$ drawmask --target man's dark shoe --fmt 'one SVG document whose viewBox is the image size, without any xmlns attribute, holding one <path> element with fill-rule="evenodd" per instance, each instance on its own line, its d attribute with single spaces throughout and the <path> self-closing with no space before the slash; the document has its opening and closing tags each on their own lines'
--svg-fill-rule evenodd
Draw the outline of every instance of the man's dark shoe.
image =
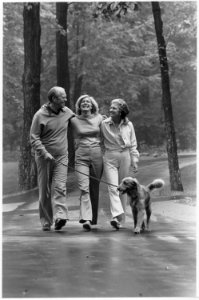
<svg viewBox="0 0 199 300">
<path fill-rule="evenodd" d="M 66 219 L 56 219 L 55 222 L 55 230 L 60 230 L 64 225 L 65 227 L 66 221 Z"/>
</svg>

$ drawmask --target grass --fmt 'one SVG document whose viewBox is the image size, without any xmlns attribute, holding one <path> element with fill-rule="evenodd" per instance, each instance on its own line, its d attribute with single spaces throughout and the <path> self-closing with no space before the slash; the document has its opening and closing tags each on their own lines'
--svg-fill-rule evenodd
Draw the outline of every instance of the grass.
<svg viewBox="0 0 199 300">
<path fill-rule="evenodd" d="M 18 181 L 18 163 L 16 162 L 4 162 L 3 165 L 3 195 L 19 192 Z M 186 196 L 196 198 L 196 169 L 195 165 L 190 165 L 190 166 L 182 168 L 181 170 L 181 174 L 184 190 L 185 197 Z M 68 191 L 69 193 L 75 190 L 76 189 L 78 189 L 77 182 L 75 175 L 72 171 L 68 175 L 68 181 L 67 185 Z"/>
<path fill-rule="evenodd" d="M 3 165 L 3 195 L 5 195 L 19 192 L 20 190 L 18 186 L 18 162 L 4 162 Z M 67 187 L 68 185 L 68 192 L 70 192 L 77 188 L 77 182 L 74 173 L 69 173 L 68 178 L 68 182 Z"/>
<path fill-rule="evenodd" d="M 181 169 L 181 177 L 183 184 L 184 194 L 186 197 L 179 202 L 186 204 L 193 206 L 196 206 L 196 193 L 197 189 L 196 180 L 196 168 L 194 164 L 194 167 L 192 166 L 185 167 Z"/>
<path fill-rule="evenodd" d="M 188 166 L 181 169 L 181 174 L 183 185 L 184 190 L 186 194 L 192 196 L 196 196 L 196 168 L 192 166 Z"/>
<path fill-rule="evenodd" d="M 18 182 L 18 162 L 4 162 L 3 165 L 3 186 L 3 195 L 14 193 L 15 193 L 19 191 Z"/>
</svg>

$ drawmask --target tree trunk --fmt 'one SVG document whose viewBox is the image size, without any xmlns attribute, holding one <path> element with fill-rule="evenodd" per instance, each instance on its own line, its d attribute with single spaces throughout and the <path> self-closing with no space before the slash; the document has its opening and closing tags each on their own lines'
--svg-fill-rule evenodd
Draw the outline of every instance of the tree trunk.
<svg viewBox="0 0 199 300">
<path fill-rule="evenodd" d="M 56 5 L 56 14 L 57 22 L 59 26 L 59 29 L 56 34 L 56 46 L 57 68 L 57 85 L 63 87 L 66 91 L 67 96 L 67 100 L 66 104 L 69 108 L 73 108 L 71 106 L 70 91 L 70 75 L 69 68 L 68 51 L 67 28 L 67 20 L 68 6 L 69 4 L 65 2 L 57 2 Z M 72 132 L 69 128 L 68 133 L 68 142 L 69 162 L 69 166 L 74 166 L 74 141 L 72 133 Z"/>
<path fill-rule="evenodd" d="M 23 123 L 23 127 L 22 138 L 20 148 L 19 171 L 19 185 L 22 190 L 27 190 L 33 188 L 37 186 L 37 177 L 34 158 L 31 154 L 31 147 L 29 138 L 29 134 L 33 116 L 40 107 L 40 81 L 41 59 L 41 55 L 40 38 L 41 34 L 40 19 L 40 3 L 25 3 L 23 12 L 24 26 L 24 63 L 23 86 L 24 108 Z"/>
<path fill-rule="evenodd" d="M 177 145 L 175 135 L 175 131 L 173 117 L 171 98 L 170 90 L 169 73 L 166 50 L 166 46 L 163 34 L 163 23 L 161 17 L 161 12 L 159 2 L 152 2 L 152 8 L 155 26 L 156 35 L 158 47 L 161 74 L 162 86 L 162 99 L 165 121 L 165 127 L 167 139 L 167 145 L 168 161 L 170 176 L 171 191 L 183 191 L 183 187 L 181 181 L 181 177 L 179 167 L 177 151 Z"/>
<path fill-rule="evenodd" d="M 76 55 L 75 70 L 74 83 L 73 102 L 75 104 L 77 100 L 81 95 L 83 78 L 83 60 L 82 56 L 80 52 L 80 48 L 85 46 L 85 43 L 83 37 L 80 46 L 80 26 L 78 18 L 76 21 L 75 27 L 76 25 Z M 82 28 L 82 23 L 81 26 Z"/>
</svg>

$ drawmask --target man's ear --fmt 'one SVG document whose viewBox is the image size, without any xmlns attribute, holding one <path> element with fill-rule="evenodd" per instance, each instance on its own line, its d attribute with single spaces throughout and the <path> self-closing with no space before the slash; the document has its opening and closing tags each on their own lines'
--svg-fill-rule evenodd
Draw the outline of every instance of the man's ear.
<svg viewBox="0 0 199 300">
<path fill-rule="evenodd" d="M 51 99 L 53 100 L 50 102 L 54 103 L 56 98 L 58 97 L 54 94 L 54 96 L 53 94 Z"/>
</svg>

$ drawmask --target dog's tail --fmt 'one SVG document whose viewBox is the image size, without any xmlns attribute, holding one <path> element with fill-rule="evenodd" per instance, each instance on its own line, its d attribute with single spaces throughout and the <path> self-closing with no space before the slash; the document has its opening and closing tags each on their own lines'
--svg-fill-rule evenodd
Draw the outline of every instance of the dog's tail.
<svg viewBox="0 0 199 300">
<path fill-rule="evenodd" d="M 155 179 L 154 181 L 147 186 L 147 187 L 151 192 L 153 189 L 162 188 L 163 187 L 165 183 L 164 182 L 162 179 Z"/>
</svg>

